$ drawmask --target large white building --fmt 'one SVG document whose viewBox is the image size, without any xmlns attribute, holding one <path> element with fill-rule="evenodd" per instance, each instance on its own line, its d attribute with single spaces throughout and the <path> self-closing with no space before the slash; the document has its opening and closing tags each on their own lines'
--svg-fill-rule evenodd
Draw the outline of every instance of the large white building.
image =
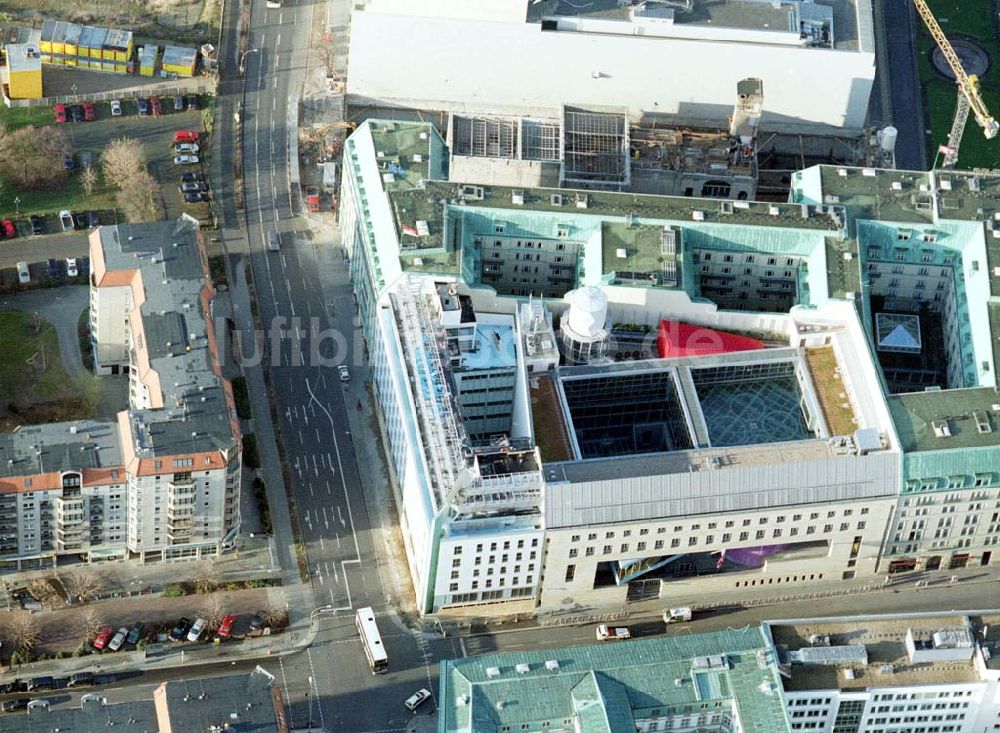
<svg viewBox="0 0 1000 733">
<path fill-rule="evenodd" d="M 820 733 L 978 733 L 1000 729 L 1000 644 L 997 626 L 1000 616 L 996 611 L 981 613 L 930 613 L 856 617 L 833 617 L 764 622 L 763 630 L 775 654 L 792 731 Z"/>
<path fill-rule="evenodd" d="M 1000 177 L 819 167 L 793 174 L 791 201 L 772 203 L 475 184 L 449 180 L 449 151 L 433 125 L 369 120 L 346 143 L 340 219 L 397 490 L 412 576 L 422 610 L 505 601 L 510 611 L 620 605 L 643 596 L 689 601 L 710 592 L 792 592 L 830 581 L 870 582 L 887 574 L 991 564 L 1000 532 L 1000 404 L 995 395 L 995 293 L 1000 291 L 1000 226 L 994 232 Z"/>
<path fill-rule="evenodd" d="M 219 552 L 236 537 L 240 522 L 241 445 L 231 386 L 222 376 L 211 313 L 212 291 L 202 237 L 194 220 L 184 216 L 176 221 L 99 227 L 90 234 L 90 321 L 97 372 L 128 374 L 130 402 L 114 422 L 81 421 L 25 427 L 0 437 L 0 456 L 6 459 L 0 480 L 0 561 L 18 564 L 55 560 L 62 555 L 79 555 L 88 560 L 134 557 L 143 561 L 198 558 Z"/>
<path fill-rule="evenodd" d="M 557 117 L 563 105 L 601 106 L 626 110 L 631 120 L 661 116 L 686 124 L 726 127 L 737 83 L 748 76 L 762 80 L 767 101 L 762 122 L 764 130 L 829 134 L 862 129 L 874 77 L 875 61 L 871 1 L 670 0 L 595 0 L 591 2 L 504 0 L 493 3 L 440 0 L 424 3 L 372 0 L 352 14 L 347 97 L 354 105 L 399 106 L 456 112 Z"/>
</svg>

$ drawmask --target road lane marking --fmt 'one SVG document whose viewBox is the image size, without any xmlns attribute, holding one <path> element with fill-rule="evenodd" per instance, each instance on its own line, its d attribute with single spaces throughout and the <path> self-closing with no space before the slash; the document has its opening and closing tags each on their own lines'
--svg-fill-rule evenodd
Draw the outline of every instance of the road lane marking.
<svg viewBox="0 0 1000 733">
<path fill-rule="evenodd" d="M 319 478 L 319 472 L 318 468 L 315 453 L 312 457 L 314 468 L 314 472 L 317 478 L 318 476 Z M 318 437 L 318 429 L 317 431 L 317 439 Z"/>
<path fill-rule="evenodd" d="M 332 494 L 330 485 L 329 481 L 327 481 L 325 482 L 328 494 Z"/>
<path fill-rule="evenodd" d="M 341 523 L 342 527 L 346 528 L 346 523 L 341 511 L 341 508 L 338 504 L 337 509 L 338 515 L 340 523 Z M 324 511 L 325 513 L 325 508 Z"/>
</svg>

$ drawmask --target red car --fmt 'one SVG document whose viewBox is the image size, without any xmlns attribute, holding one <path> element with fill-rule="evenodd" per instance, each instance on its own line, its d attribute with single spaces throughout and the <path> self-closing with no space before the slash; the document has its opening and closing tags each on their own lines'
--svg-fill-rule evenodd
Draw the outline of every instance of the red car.
<svg viewBox="0 0 1000 733">
<path fill-rule="evenodd" d="M 93 643 L 93 647 L 98 650 L 104 650 L 115 631 L 111 626 L 104 626 L 101 631 L 95 639 Z"/>
<path fill-rule="evenodd" d="M 218 636 L 224 638 L 228 638 L 231 636 L 233 627 L 236 621 L 236 616 L 231 614 L 227 614 L 222 618 L 218 632 Z"/>
<path fill-rule="evenodd" d="M 180 130 L 175 132 L 174 139 L 174 143 L 194 143 L 199 141 L 199 133 L 194 131 L 186 130 Z"/>
<path fill-rule="evenodd" d="M 161 102 L 159 98 L 153 95 L 150 100 L 152 115 L 155 117 L 162 115 L 162 107 Z"/>
<path fill-rule="evenodd" d="M 11 219 L 4 219 L 2 223 L 4 238 L 10 239 L 15 238 L 17 234 L 15 226 Z"/>
<path fill-rule="evenodd" d="M 93 103 L 89 102 L 84 102 L 82 105 L 84 116 L 84 121 L 94 121 L 96 118 L 95 108 Z"/>
<path fill-rule="evenodd" d="M 54 106 L 54 110 L 55 120 L 58 123 L 65 123 L 67 120 L 67 112 L 65 104 L 59 103 Z"/>
</svg>

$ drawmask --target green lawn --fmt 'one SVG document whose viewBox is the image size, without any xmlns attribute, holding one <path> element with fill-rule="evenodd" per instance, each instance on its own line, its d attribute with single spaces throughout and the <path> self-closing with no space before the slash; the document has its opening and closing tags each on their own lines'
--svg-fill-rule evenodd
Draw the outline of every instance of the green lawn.
<svg viewBox="0 0 1000 733">
<path fill-rule="evenodd" d="M 40 329 L 36 332 L 31 315 L 22 311 L 0 311 L 0 353 L 4 354 L 0 362 L 0 400 L 16 414 L 11 417 L 13 424 L 75 419 L 91 416 L 100 392 L 100 386 L 97 378 L 72 379 L 62 367 L 55 328 L 44 321 L 40 321 Z"/>
<path fill-rule="evenodd" d="M 995 69 L 1000 60 L 1000 41 L 992 37 L 990 0 L 927 0 L 946 35 L 950 38 L 965 36 L 973 38 L 991 55 L 992 67 L 982 80 L 981 92 L 984 101 L 993 116 L 1000 119 L 1000 73 Z M 919 18 L 920 34 L 918 40 L 918 69 L 923 88 L 925 106 L 928 111 L 926 121 L 931 132 L 927 137 L 928 162 L 933 161 L 939 145 L 946 143 L 954 115 L 958 88 L 935 72 L 929 58 L 936 44 Z M 990 140 L 986 139 L 971 113 L 963 137 L 957 167 L 962 169 L 981 168 L 1000 168 L 1000 136 Z"/>
<path fill-rule="evenodd" d="M 92 196 L 87 197 L 80 182 L 78 169 L 71 173 L 65 185 L 58 190 L 19 190 L 15 192 L 9 191 L 5 183 L 0 182 L 0 218 L 14 217 L 17 209 L 13 200 L 15 195 L 20 198 L 20 219 L 32 214 L 57 214 L 61 209 L 107 211 L 115 208 L 115 192 L 100 181 Z"/>
<path fill-rule="evenodd" d="M 0 123 L 8 130 L 14 130 L 29 125 L 34 125 L 38 127 L 54 123 L 54 114 L 51 106 L 40 106 L 20 108 L 10 108 L 0 103 Z"/>
</svg>

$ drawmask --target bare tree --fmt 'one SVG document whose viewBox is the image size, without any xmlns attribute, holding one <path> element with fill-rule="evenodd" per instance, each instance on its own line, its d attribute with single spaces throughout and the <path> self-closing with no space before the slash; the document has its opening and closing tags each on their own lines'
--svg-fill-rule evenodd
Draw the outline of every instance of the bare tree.
<svg viewBox="0 0 1000 733">
<path fill-rule="evenodd" d="M 117 194 L 117 203 L 128 221 L 133 223 L 155 221 L 162 219 L 158 193 L 159 186 L 153 177 L 146 170 L 132 176 Z"/>
<path fill-rule="evenodd" d="M 100 577 L 96 571 L 89 567 L 85 567 L 74 570 L 62 581 L 70 598 L 81 603 L 86 603 L 98 597 L 102 585 Z"/>
<path fill-rule="evenodd" d="M 201 594 L 206 594 L 212 592 L 216 585 L 216 581 L 212 578 L 206 575 L 201 575 L 194 580 L 194 585 L 196 593 Z"/>
<path fill-rule="evenodd" d="M 47 127 L 43 135 L 32 126 L 27 126 L 0 137 L 0 175 L 16 187 L 31 189 L 55 188 L 66 180 L 67 173 L 63 158 L 64 154 L 69 148 L 68 139 L 62 129 Z"/>
<path fill-rule="evenodd" d="M 263 614 L 263 619 L 266 626 L 276 629 L 281 629 L 288 625 L 289 620 L 287 611 L 283 609 L 270 609 Z"/>
<path fill-rule="evenodd" d="M 206 603 L 201 612 L 209 631 L 216 631 L 220 625 L 226 609 L 225 601 L 221 594 L 216 593 L 209 596 Z"/>
<path fill-rule="evenodd" d="M 15 649 L 32 650 L 40 638 L 40 625 L 34 616 L 28 612 L 13 612 L 9 617 L 6 624 L 8 633 Z"/>
<path fill-rule="evenodd" d="M 82 644 L 86 644 L 92 641 L 100 631 L 104 624 L 100 613 L 97 608 L 92 606 L 81 609 L 76 618 L 76 627 Z"/>
<path fill-rule="evenodd" d="M 82 170 L 80 179 L 85 193 L 88 197 L 92 196 L 97 183 L 97 173 L 89 163 Z"/>
<path fill-rule="evenodd" d="M 136 139 L 123 137 L 112 140 L 101 154 L 101 163 L 104 177 L 107 182 L 123 191 L 127 188 L 134 185 L 134 178 L 138 175 L 146 172 L 146 157 L 140 142 Z"/>
</svg>

